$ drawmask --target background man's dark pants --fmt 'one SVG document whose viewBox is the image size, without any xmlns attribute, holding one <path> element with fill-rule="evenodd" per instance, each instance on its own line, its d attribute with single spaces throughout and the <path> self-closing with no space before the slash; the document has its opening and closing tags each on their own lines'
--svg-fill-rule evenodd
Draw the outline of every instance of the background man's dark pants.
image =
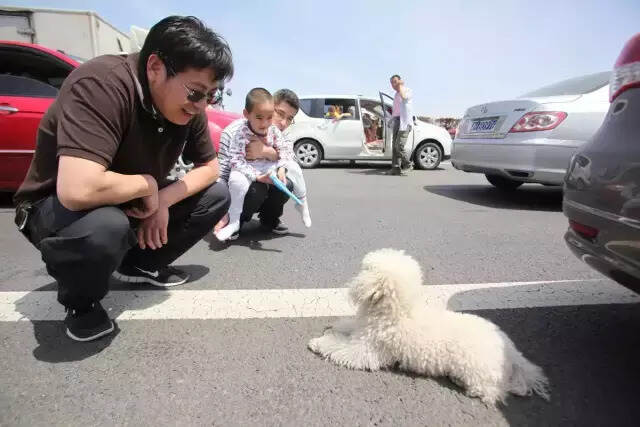
<svg viewBox="0 0 640 427">
<path fill-rule="evenodd" d="M 34 205 L 26 229 L 27 238 L 40 250 L 48 272 L 58 283 L 58 301 L 66 307 L 80 309 L 102 299 L 108 293 L 110 275 L 123 262 L 150 271 L 169 265 L 201 239 L 221 218 L 229 208 L 230 198 L 226 185 L 217 183 L 204 190 L 176 204 L 169 209 L 168 244 L 157 250 L 142 250 L 138 247 L 134 229 L 138 222 L 128 218 L 121 209 L 111 206 L 78 212 L 70 211 L 60 204 L 56 196 L 51 196 Z"/>
<path fill-rule="evenodd" d="M 258 182 L 253 182 L 250 186 L 244 200 L 243 209 L 241 216 L 241 223 L 250 221 L 255 212 L 259 212 L 260 221 L 265 227 L 272 228 L 276 227 L 280 222 L 280 217 L 282 216 L 285 203 L 289 200 L 288 196 L 274 186 Z M 291 191 L 293 188 L 293 183 L 287 179 L 287 186 Z"/>
<path fill-rule="evenodd" d="M 397 170 L 409 168 L 411 166 L 410 153 L 405 147 L 411 128 L 410 124 L 406 131 L 400 131 L 400 117 L 393 117 L 392 158 L 392 169 Z"/>
</svg>

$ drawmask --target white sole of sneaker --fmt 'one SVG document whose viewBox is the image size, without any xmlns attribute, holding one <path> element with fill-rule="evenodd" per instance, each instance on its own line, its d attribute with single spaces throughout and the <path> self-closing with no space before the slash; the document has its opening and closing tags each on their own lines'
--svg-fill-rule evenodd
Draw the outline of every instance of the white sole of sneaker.
<svg viewBox="0 0 640 427">
<path fill-rule="evenodd" d="M 279 231 L 275 229 L 272 229 L 271 232 L 275 234 L 281 235 L 285 235 L 289 233 L 289 231 L 288 229 L 284 231 Z"/>
<path fill-rule="evenodd" d="M 113 277 L 120 281 L 128 283 L 146 283 L 157 287 L 166 288 L 182 285 L 188 281 L 190 277 L 188 277 L 181 281 L 172 283 L 165 283 L 154 281 L 153 279 L 149 278 L 134 276 L 130 276 L 124 275 L 116 271 L 115 270 L 112 274 Z"/>
<path fill-rule="evenodd" d="M 111 327 L 107 330 L 101 332 L 97 334 L 90 337 L 84 338 L 82 338 L 75 336 L 67 327 L 66 332 L 67 336 L 75 341 L 84 342 L 92 341 L 109 334 L 114 331 L 114 325 L 112 321 L 111 323 Z"/>
</svg>

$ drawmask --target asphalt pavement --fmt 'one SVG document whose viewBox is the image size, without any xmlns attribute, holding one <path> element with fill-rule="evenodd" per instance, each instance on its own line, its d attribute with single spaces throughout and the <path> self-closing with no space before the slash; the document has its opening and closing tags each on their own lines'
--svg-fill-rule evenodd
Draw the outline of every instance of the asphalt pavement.
<svg viewBox="0 0 640 427">
<path fill-rule="evenodd" d="M 16 232 L 7 196 L 0 197 L 0 425 L 7 425 L 293 425 L 637 425 L 640 346 L 640 298 L 588 268 L 569 252 L 562 238 L 567 222 L 561 211 L 561 190 L 529 184 L 509 195 L 492 188 L 482 176 L 456 171 L 446 164 L 436 171 L 415 171 L 406 177 L 387 176 L 383 165 L 330 164 L 306 172 L 313 228 L 305 229 L 293 206 L 286 206 L 284 218 L 292 233 L 280 237 L 262 232 L 255 222 L 246 225 L 238 241 L 225 245 L 208 236 L 175 263 L 191 271 L 194 281 L 170 291 L 115 282 L 104 304 L 118 324 L 116 335 L 92 343 L 74 344 L 63 335 L 63 308 L 55 303 L 55 282 L 48 276 L 37 251 Z M 306 343 L 341 316 L 352 314 L 344 299 L 344 284 L 356 273 L 363 255 L 382 246 L 403 249 L 418 260 L 425 270 L 427 300 L 488 318 L 503 328 L 526 356 L 543 368 L 553 384 L 550 403 L 537 397 L 509 398 L 506 405 L 491 408 L 465 395 L 447 379 L 431 379 L 394 371 L 369 372 L 351 371 L 323 361 L 306 349 Z"/>
</svg>

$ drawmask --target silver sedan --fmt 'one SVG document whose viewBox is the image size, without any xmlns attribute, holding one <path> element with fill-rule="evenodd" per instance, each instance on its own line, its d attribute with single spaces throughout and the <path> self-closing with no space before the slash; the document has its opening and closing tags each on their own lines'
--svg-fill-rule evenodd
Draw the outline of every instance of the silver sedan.
<svg viewBox="0 0 640 427">
<path fill-rule="evenodd" d="M 485 174 L 490 183 L 501 189 L 512 190 L 527 182 L 540 183 L 550 185 L 561 185 L 571 157 L 580 146 L 590 139 L 602 123 L 608 109 L 608 87 L 610 72 L 603 72 L 571 79 L 536 90 L 516 99 L 477 105 L 467 110 L 459 126 L 452 148 L 452 165 L 459 170 Z"/>
</svg>

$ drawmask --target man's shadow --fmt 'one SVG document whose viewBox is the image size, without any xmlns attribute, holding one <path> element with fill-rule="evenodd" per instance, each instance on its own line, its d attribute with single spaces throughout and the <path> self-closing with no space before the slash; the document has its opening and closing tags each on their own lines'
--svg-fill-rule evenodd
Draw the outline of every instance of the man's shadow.
<svg viewBox="0 0 640 427">
<path fill-rule="evenodd" d="M 33 351 L 33 355 L 37 360 L 50 363 L 56 363 L 78 361 L 91 357 L 101 352 L 108 347 L 118 335 L 120 331 L 116 318 L 120 316 L 125 310 L 143 310 L 163 302 L 170 296 L 165 290 L 149 285 L 143 285 L 124 283 L 112 278 L 110 285 L 110 291 L 129 291 L 118 296 L 117 304 L 111 304 L 112 300 L 109 295 L 102 301 L 103 306 L 114 323 L 114 331 L 110 334 L 94 341 L 86 342 L 75 342 L 66 336 L 66 328 L 63 321 L 57 320 L 40 320 L 43 318 L 64 316 L 63 307 L 55 299 L 45 302 L 46 306 L 43 306 L 42 291 L 57 291 L 57 282 L 52 282 L 28 293 L 16 302 L 16 309 L 24 318 L 29 319 L 33 325 L 37 346 Z M 198 265 L 176 266 L 190 273 L 191 277 L 187 284 L 198 280 L 208 274 L 209 268 Z"/>
<path fill-rule="evenodd" d="M 269 241 L 287 237 L 303 238 L 307 235 L 299 233 L 288 232 L 284 234 L 277 234 L 262 228 L 258 221 L 253 220 L 243 224 L 239 237 L 235 240 L 225 242 L 221 242 L 210 232 L 202 239 L 209 244 L 209 249 L 216 252 L 222 251 L 233 245 L 246 247 L 253 250 L 282 253 L 280 249 L 267 248 L 263 247 L 262 241 Z"/>
</svg>

